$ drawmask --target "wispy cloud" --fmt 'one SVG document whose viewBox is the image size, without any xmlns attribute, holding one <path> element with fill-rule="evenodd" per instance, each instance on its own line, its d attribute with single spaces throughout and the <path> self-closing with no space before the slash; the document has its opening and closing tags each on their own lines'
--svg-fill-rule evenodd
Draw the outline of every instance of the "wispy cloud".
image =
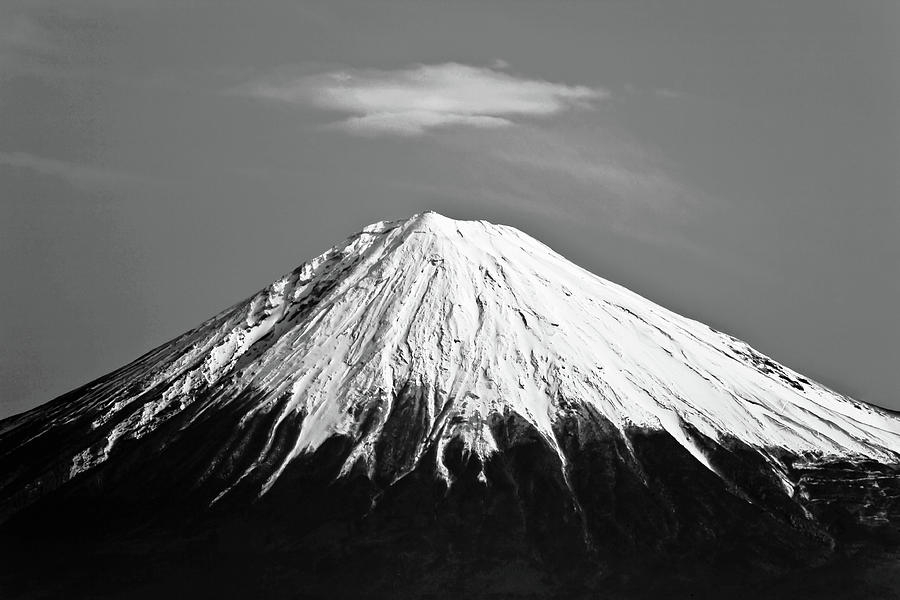
<svg viewBox="0 0 900 600">
<path fill-rule="evenodd" d="M 675 99 L 684 97 L 683 93 L 672 89 L 666 88 L 660 88 L 653 91 L 656 95 L 664 98 L 670 98 Z"/>
<path fill-rule="evenodd" d="M 442 131 L 432 151 L 441 152 L 456 177 L 432 173 L 427 181 L 414 178 L 395 183 L 438 198 L 480 198 L 487 202 L 577 222 L 597 221 L 603 229 L 658 244 L 690 246 L 691 213 L 705 202 L 701 193 L 678 179 L 676 166 L 622 128 L 614 110 L 587 112 L 613 97 L 602 87 L 556 83 L 517 75 L 504 61 L 496 60 L 484 67 L 454 63 L 422 64 L 395 70 L 349 69 L 321 69 L 315 72 L 277 71 L 250 80 L 230 92 L 254 98 L 340 114 L 326 127 L 360 135 L 392 135 L 415 136 Z M 642 92 L 673 98 L 679 93 L 668 90 Z M 472 131 L 491 129 L 489 144 L 483 134 Z M 630 85 L 625 95 L 638 92 Z"/>
<path fill-rule="evenodd" d="M 442 137 L 443 146 L 454 150 L 452 168 L 459 176 L 428 182 L 435 189 L 425 190 L 436 198 L 482 198 L 486 201 L 563 220 L 594 224 L 598 228 L 648 243 L 699 250 L 688 233 L 696 221 L 698 212 L 712 204 L 712 199 L 681 177 L 679 166 L 615 124 L 615 114 L 605 113 L 590 119 L 561 120 L 550 125 L 533 124 L 501 131 L 491 135 L 490 144 L 473 145 L 471 137 L 462 131 Z"/>
<path fill-rule="evenodd" d="M 102 31 L 115 23 L 113 19 L 129 13 L 152 10 L 159 0 L 80 0 L 76 2 L 60 2 L 56 0 L 3 0 L 0 4 L 0 81 L 21 75 L 52 79 L 96 79 L 109 77 L 109 73 L 97 63 L 97 44 L 103 42 Z"/>
<path fill-rule="evenodd" d="M 53 40 L 51 33 L 45 28 L 30 14 L 0 10 L 0 69 L 7 71 L 18 66 L 23 63 L 31 63 L 46 57 L 58 50 Z"/>
<path fill-rule="evenodd" d="M 38 52 L 46 52 L 56 48 L 50 40 L 50 34 L 34 18 L 26 14 L 13 14 L 0 25 L 0 46 L 10 49 Z"/>
<path fill-rule="evenodd" d="M 565 183 L 570 187 L 602 191 L 609 202 L 624 203 L 636 210 L 639 205 L 656 210 L 681 210 L 692 195 L 670 175 L 668 167 L 662 159 L 622 131 L 594 123 L 577 129 L 522 128 L 515 133 L 496 140 L 486 154 L 487 158 L 520 171 L 528 171 L 541 178 Z"/>
<path fill-rule="evenodd" d="M 234 91 L 248 96 L 345 113 L 347 117 L 331 126 L 356 134 L 382 134 L 419 135 L 436 128 L 462 125 L 471 127 L 494 128 L 510 126 L 521 117 L 545 117 L 576 108 L 586 108 L 609 95 L 604 89 L 579 85 L 574 86 L 515 76 L 501 70 L 507 63 L 495 62 L 493 68 L 451 63 L 415 66 L 394 70 L 342 70 L 310 75 L 293 76 L 282 73 L 269 75 L 246 83 Z"/>
<path fill-rule="evenodd" d="M 142 176 L 101 167 L 44 157 L 22 152 L 0 152 L 0 166 L 4 166 L 29 170 L 44 175 L 57 177 L 77 187 L 85 189 L 94 189 L 101 187 L 154 183 L 155 180 Z"/>
<path fill-rule="evenodd" d="M 682 206 L 683 198 L 676 203 L 672 199 L 682 197 L 682 188 L 662 170 L 635 160 L 626 162 L 616 158 L 600 156 L 586 156 L 577 149 L 550 143 L 554 149 L 552 153 L 543 154 L 530 151 L 524 152 L 506 149 L 498 149 L 490 153 L 490 157 L 516 167 L 568 179 L 571 185 L 579 185 L 587 189 L 603 190 L 620 200 L 635 204 L 644 204 L 658 210 L 671 206 Z"/>
</svg>

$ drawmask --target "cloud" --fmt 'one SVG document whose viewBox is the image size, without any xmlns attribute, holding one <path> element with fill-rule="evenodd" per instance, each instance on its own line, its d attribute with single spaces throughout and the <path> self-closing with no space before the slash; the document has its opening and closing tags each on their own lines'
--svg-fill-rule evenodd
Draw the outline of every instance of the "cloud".
<svg viewBox="0 0 900 600">
<path fill-rule="evenodd" d="M 714 200 L 681 177 L 680 166 L 619 126 L 613 112 L 606 111 L 589 120 L 559 120 L 549 124 L 533 123 L 500 131 L 491 136 L 490 144 L 473 145 L 471 137 L 462 132 L 441 136 L 441 144 L 454 152 L 445 165 L 452 175 L 429 176 L 429 180 L 422 182 L 433 187 L 422 191 L 440 199 L 480 199 L 487 205 L 503 205 L 505 209 L 515 208 L 562 221 L 593 224 L 596 228 L 651 244 L 702 251 L 690 238 L 699 213 L 714 205 Z"/>
<path fill-rule="evenodd" d="M 381 134 L 418 135 L 439 127 L 460 126 L 491 128 L 511 126 L 518 118 L 545 117 L 576 108 L 586 108 L 609 95 L 600 88 L 567 85 L 514 76 L 498 69 L 507 67 L 505 63 L 494 62 L 494 68 L 451 63 L 432 65 L 419 65 L 397 70 L 344 70 L 310 75 L 292 76 L 284 74 L 273 74 L 240 86 L 235 92 L 252 97 L 344 113 L 350 116 L 331 126 L 356 134 Z"/>
<path fill-rule="evenodd" d="M 27 14 L 0 10 L 0 68 L 5 73 L 24 64 L 30 64 L 45 58 L 57 51 L 57 47 L 53 41 L 51 33 L 34 18 Z"/>
<path fill-rule="evenodd" d="M 0 25 L 0 47 L 7 49 L 45 53 L 56 48 L 50 40 L 50 33 L 30 16 L 25 14 L 13 14 Z"/>
<path fill-rule="evenodd" d="M 660 209 L 683 206 L 686 194 L 684 187 L 671 177 L 658 158 L 624 133 L 596 127 L 564 132 L 526 129 L 493 146 L 487 155 L 491 158 L 513 167 L 566 180 L 571 185 L 577 185 L 587 189 L 602 189 L 632 206 L 639 204 Z"/>
<path fill-rule="evenodd" d="M 666 98 L 670 98 L 674 99 L 681 98 L 685 95 L 681 92 L 667 88 L 660 88 L 655 90 L 656 95 Z"/>
<path fill-rule="evenodd" d="M 456 125 L 465 125 L 484 128 L 503 127 L 513 124 L 505 118 L 483 115 L 472 115 L 445 113 L 439 113 L 432 111 L 406 111 L 400 112 L 374 113 L 356 117 L 352 117 L 333 125 L 334 128 L 341 129 L 351 133 L 363 134 L 390 133 L 401 135 L 421 135 L 428 129 Z"/>
<path fill-rule="evenodd" d="M 52 79 L 71 79 L 107 77 L 108 73 L 96 61 L 97 44 L 102 41 L 102 32 L 116 23 L 114 19 L 130 12 L 147 11 L 157 4 L 157 0 L 80 0 L 76 2 L 60 2 L 56 0 L 3 0 L 0 4 L 0 82 L 21 75 Z"/>
<path fill-rule="evenodd" d="M 43 175 L 58 177 L 77 187 L 85 189 L 94 189 L 98 187 L 108 187 L 122 185 L 143 184 L 153 182 L 149 178 L 95 166 L 43 157 L 23 152 L 0 152 L 0 166 L 27 169 Z"/>
</svg>

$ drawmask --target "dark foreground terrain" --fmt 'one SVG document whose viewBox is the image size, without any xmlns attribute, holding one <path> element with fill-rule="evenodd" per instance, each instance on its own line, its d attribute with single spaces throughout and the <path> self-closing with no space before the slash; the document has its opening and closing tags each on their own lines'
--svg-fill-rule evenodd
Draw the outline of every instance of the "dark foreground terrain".
<svg viewBox="0 0 900 600">
<path fill-rule="evenodd" d="M 368 474 L 361 466 L 346 477 L 336 478 L 351 445 L 345 438 L 331 438 L 316 453 L 296 460 L 269 493 L 259 498 L 251 481 L 209 507 L 216 474 L 193 488 L 182 485 L 219 450 L 216 441 L 183 440 L 148 451 L 152 444 L 121 448 L 116 460 L 83 474 L 9 518 L 0 528 L 0 595 L 4 598 L 811 598 L 900 598 L 900 470 L 877 463 L 797 463 L 790 472 L 796 490 L 790 495 L 762 462 L 759 453 L 736 442 L 722 446 L 707 440 L 710 461 L 723 478 L 708 470 L 666 433 L 634 431 L 626 439 L 596 415 L 581 415 L 556 429 L 568 462 L 564 470 L 557 454 L 528 424 L 513 418 L 492 423 L 492 432 L 503 448 L 485 464 L 451 443 L 443 454 L 453 482 L 450 487 L 435 473 L 433 455 L 395 482 L 387 478 L 403 465 L 416 463 L 407 455 L 409 414 L 397 414 L 398 428 L 376 448 L 378 468 Z M 219 415 L 207 430 L 229 430 L 228 418 Z M 249 435 L 243 445 L 262 443 Z"/>
</svg>

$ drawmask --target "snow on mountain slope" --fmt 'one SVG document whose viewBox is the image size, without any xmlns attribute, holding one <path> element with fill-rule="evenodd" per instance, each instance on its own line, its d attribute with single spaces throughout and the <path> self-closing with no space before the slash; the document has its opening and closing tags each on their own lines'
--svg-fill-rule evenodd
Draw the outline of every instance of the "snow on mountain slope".
<svg viewBox="0 0 900 600">
<path fill-rule="evenodd" d="M 414 468 L 428 449 L 437 446 L 435 470 L 450 482 L 440 449 L 457 438 L 469 451 L 486 458 L 499 448 L 489 425 L 500 416 L 517 414 L 536 428 L 566 464 L 552 425 L 578 405 L 587 404 L 620 429 L 665 430 L 710 470 L 715 470 L 691 430 L 714 440 L 739 439 L 775 462 L 780 451 L 808 457 L 842 457 L 897 462 L 900 455 L 900 418 L 838 394 L 769 359 L 737 339 L 680 316 L 579 267 L 517 229 L 480 221 L 456 221 L 428 211 L 403 221 L 376 223 L 288 274 L 261 292 L 75 394 L 0 423 L 0 440 L 14 440 L 17 447 L 37 442 L 55 428 L 70 427 L 74 432 L 58 457 L 66 473 L 49 467 L 28 486 L 31 490 L 49 487 L 104 463 L 125 440 L 139 440 L 170 422 L 182 430 L 211 411 L 225 409 L 250 390 L 256 400 L 246 407 L 230 442 L 265 427 L 263 450 L 219 492 L 216 501 L 257 470 L 264 475 L 257 493 L 265 494 L 294 459 L 315 450 L 335 434 L 355 440 L 343 472 L 360 462 L 373 470 L 376 444 L 400 392 L 417 399 L 423 436 L 408 463 L 399 466 L 395 479 Z M 289 424 L 293 433 L 286 453 L 282 433 Z"/>
</svg>

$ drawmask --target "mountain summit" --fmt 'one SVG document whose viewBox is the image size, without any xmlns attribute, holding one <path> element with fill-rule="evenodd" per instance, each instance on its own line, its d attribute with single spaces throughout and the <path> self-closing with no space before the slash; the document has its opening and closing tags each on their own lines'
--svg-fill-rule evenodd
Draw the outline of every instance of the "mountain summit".
<svg viewBox="0 0 900 600">
<path fill-rule="evenodd" d="M 295 597 L 463 595 L 469 596 L 590 595 L 603 588 L 623 597 L 661 592 L 696 594 L 701 581 L 759 594 L 760 581 L 791 587 L 795 574 L 839 563 L 866 577 L 860 557 L 890 555 L 900 513 L 900 420 L 896 415 L 836 393 L 776 362 L 729 335 L 678 315 L 577 266 L 517 229 L 480 221 L 456 221 L 428 211 L 403 221 L 376 223 L 284 276 L 269 287 L 111 374 L 0 425 L 0 533 L 17 544 L 41 539 L 26 555 L 40 562 L 50 539 L 96 564 L 123 554 L 138 562 L 146 552 L 167 576 L 150 578 L 139 568 L 132 579 L 158 593 L 174 580 L 201 582 L 200 572 L 256 594 L 265 580 L 268 595 Z M 221 565 L 239 555 L 240 576 Z M 81 575 L 70 574 L 75 585 L 90 586 Z"/>
</svg>

